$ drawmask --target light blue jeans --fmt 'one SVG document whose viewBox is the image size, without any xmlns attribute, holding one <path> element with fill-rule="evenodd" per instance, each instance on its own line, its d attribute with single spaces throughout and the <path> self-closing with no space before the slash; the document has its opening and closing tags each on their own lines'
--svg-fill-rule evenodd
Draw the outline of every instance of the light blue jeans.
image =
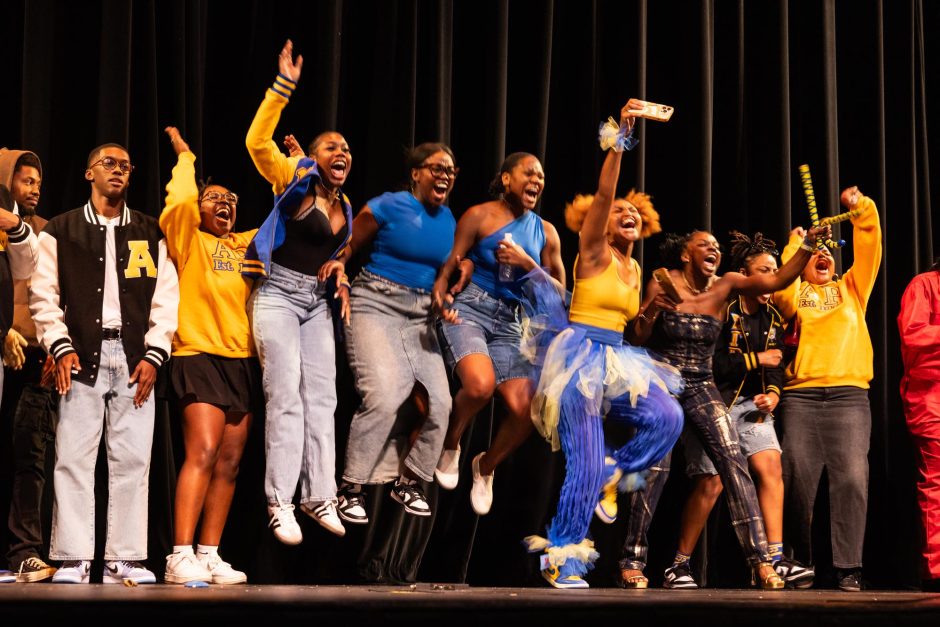
<svg viewBox="0 0 940 627">
<path fill-rule="evenodd" d="M 61 398 L 56 436 L 56 461 L 54 475 L 55 494 L 50 551 L 49 557 L 54 560 L 93 560 L 95 552 L 95 469 L 101 437 L 104 430 L 108 473 L 108 502 L 106 539 L 103 559 L 136 561 L 147 559 L 149 476 L 154 424 L 154 394 L 139 408 L 135 408 L 133 400 L 138 386 L 129 384 L 130 374 L 121 339 L 102 341 L 97 376 L 93 386 L 74 381 L 69 392 Z"/>
<path fill-rule="evenodd" d="M 268 505 L 291 503 L 299 483 L 301 504 L 336 500 L 334 416 L 337 402 L 336 385 L 335 344 L 331 312 L 325 294 L 325 287 L 317 278 L 272 263 L 269 275 L 253 294 L 250 307 L 253 333 L 262 369 L 262 379 L 266 405 L 265 438 L 265 493 Z"/>
<path fill-rule="evenodd" d="M 430 318 L 431 294 L 392 282 L 363 269 L 353 282 L 351 300 L 351 322 L 346 331 L 348 353 L 361 403 L 351 422 L 343 478 L 347 482 L 359 484 L 381 484 L 398 478 L 404 465 L 424 481 L 433 481 L 433 473 L 440 456 L 447 427 L 452 403 L 448 379 L 435 328 Z M 428 415 L 413 445 L 409 443 L 412 426 L 409 420 L 399 420 L 400 409 L 408 402 L 417 383 L 427 390 L 429 402 Z"/>
</svg>

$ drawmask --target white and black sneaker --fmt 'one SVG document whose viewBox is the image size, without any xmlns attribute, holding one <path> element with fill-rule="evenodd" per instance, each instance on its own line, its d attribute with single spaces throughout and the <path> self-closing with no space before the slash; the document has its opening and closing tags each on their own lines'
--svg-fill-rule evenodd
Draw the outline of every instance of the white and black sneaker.
<svg viewBox="0 0 940 627">
<path fill-rule="evenodd" d="M 305 512 L 319 524 L 332 533 L 340 537 L 345 536 L 345 529 L 339 516 L 338 516 L 335 503 L 328 499 L 327 501 L 306 503 L 301 504 L 301 510 Z"/>
<path fill-rule="evenodd" d="M 67 560 L 57 570 L 52 579 L 52 583 L 72 583 L 76 584 L 89 583 L 91 564 L 90 560 Z"/>
<path fill-rule="evenodd" d="M 153 572 L 146 568 L 139 561 L 119 560 L 110 560 L 105 562 L 105 566 L 103 572 L 103 583 L 108 584 L 121 584 L 125 581 L 130 581 L 136 584 L 151 584 L 156 583 L 156 578 Z"/>
<path fill-rule="evenodd" d="M 788 587 L 800 589 L 806 589 L 813 585 L 815 573 L 813 567 L 802 565 L 800 562 L 783 557 L 773 565 L 779 577 L 783 579 Z"/>
<path fill-rule="evenodd" d="M 391 494 L 392 498 L 402 504 L 406 512 L 418 516 L 431 516 L 431 509 L 426 497 L 422 490 L 418 487 L 417 483 L 404 483 L 399 478 L 392 487 Z"/>
<path fill-rule="evenodd" d="M 670 589 L 696 589 L 699 587 L 691 574 L 688 561 L 683 563 L 674 564 L 665 570 L 664 575 L 663 587 Z"/>
<path fill-rule="evenodd" d="M 369 521 L 365 508 L 365 499 L 361 485 L 344 483 L 337 494 L 338 503 L 337 506 L 337 511 L 340 518 L 345 521 L 354 524 L 367 524 Z"/>
</svg>

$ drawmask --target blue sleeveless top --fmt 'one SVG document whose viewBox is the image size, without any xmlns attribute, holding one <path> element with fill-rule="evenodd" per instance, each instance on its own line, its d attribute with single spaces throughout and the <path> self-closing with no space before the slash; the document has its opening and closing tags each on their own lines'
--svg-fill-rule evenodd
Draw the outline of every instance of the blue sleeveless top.
<svg viewBox="0 0 940 627">
<path fill-rule="evenodd" d="M 541 253 L 546 241 L 542 220 L 539 215 L 531 211 L 526 211 L 523 215 L 476 243 L 467 256 L 475 265 L 472 281 L 492 296 L 511 301 L 519 301 L 522 297 L 522 269 L 514 268 L 514 282 L 500 282 L 498 278 L 498 263 L 494 253 L 506 232 L 512 233 L 514 243 L 522 247 L 531 258 L 541 265 Z"/>
</svg>

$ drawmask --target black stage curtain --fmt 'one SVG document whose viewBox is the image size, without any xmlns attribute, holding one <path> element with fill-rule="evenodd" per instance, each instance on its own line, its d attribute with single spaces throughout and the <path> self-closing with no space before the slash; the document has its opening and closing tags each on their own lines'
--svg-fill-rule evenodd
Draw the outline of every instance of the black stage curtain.
<svg viewBox="0 0 940 627">
<path fill-rule="evenodd" d="M 652 194 L 667 231 L 709 228 L 723 241 L 731 228 L 762 232 L 783 242 L 790 227 L 809 223 L 796 166 L 810 164 L 821 214 L 839 213 L 838 190 L 854 183 L 876 200 L 883 217 L 885 256 L 868 315 L 875 349 L 870 513 L 865 557 L 867 576 L 876 586 L 903 587 L 917 581 L 917 519 L 913 493 L 916 474 L 897 391 L 901 370 L 895 321 L 901 290 L 932 260 L 938 231 L 932 220 L 930 138 L 937 135 L 940 80 L 928 73 L 939 66 L 940 47 L 925 40 L 940 24 L 940 4 L 921 0 L 778 0 L 748 3 L 743 0 L 515 0 L 310 1 L 294 3 L 157 0 L 24 1 L 4 3 L 0 144 L 34 150 L 42 157 L 45 177 L 40 212 L 49 217 L 85 202 L 88 192 L 82 175 L 88 150 L 112 140 L 128 146 L 136 166 L 128 204 L 157 216 L 175 157 L 161 129 L 177 125 L 198 156 L 198 172 L 240 193 L 239 228 L 256 227 L 271 208 L 271 192 L 249 161 L 242 139 L 258 104 L 275 76 L 277 54 L 288 37 L 305 59 L 302 79 L 277 131 L 308 141 L 323 129 L 340 129 L 353 147 L 354 163 L 346 191 L 356 207 L 403 181 L 402 149 L 420 141 L 442 140 L 454 147 L 462 171 L 450 203 L 457 213 L 485 198 L 486 186 L 505 154 L 523 149 L 541 157 L 548 175 L 541 214 L 560 226 L 565 262 L 572 263 L 577 237 L 563 228 L 563 204 L 578 192 L 593 192 L 602 155 L 596 144 L 597 125 L 633 96 L 676 106 L 669 124 L 639 123 L 640 146 L 625 161 L 622 192 L 634 186 Z M 494 512 L 478 521 L 468 508 L 466 476 L 455 493 L 437 495 L 434 521 L 405 519 L 391 506 L 386 487 L 373 491 L 376 525 L 336 540 L 305 519 L 306 542 L 299 548 L 280 547 L 266 529 L 261 492 L 263 416 L 258 416 L 224 543 L 225 555 L 257 582 L 433 581 L 518 585 L 537 581 L 536 559 L 522 552 L 521 536 L 545 529 L 564 463 L 535 437 L 497 472 Z M 169 543 L 174 467 L 181 459 L 176 415 L 164 406 L 158 420 L 152 496 L 152 566 L 162 573 L 162 544 Z M 654 523 L 650 573 L 654 583 L 673 550 L 682 483 L 674 474 Z M 605 557 L 590 578 L 595 585 L 610 585 L 619 540 L 617 527 L 594 530 Z M 498 403 L 467 435 L 465 459 L 484 446 L 499 415 Z M 338 431 L 342 436 L 357 401 L 347 372 L 341 368 Z M 733 542 L 710 558 L 730 572 L 740 560 Z M 657 264 L 655 237 L 637 252 L 647 271 Z M 852 264 L 850 245 L 840 256 L 843 269 Z M 9 477 L 9 455 L 3 454 L 3 477 Z M 345 441 L 336 442 L 341 465 Z"/>
</svg>

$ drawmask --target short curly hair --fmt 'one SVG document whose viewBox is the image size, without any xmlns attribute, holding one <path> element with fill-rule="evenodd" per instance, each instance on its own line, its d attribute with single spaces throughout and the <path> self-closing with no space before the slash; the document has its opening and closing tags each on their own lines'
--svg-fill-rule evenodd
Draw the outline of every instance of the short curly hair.
<svg viewBox="0 0 940 627">
<path fill-rule="evenodd" d="M 623 197 L 614 200 L 624 200 L 638 209 L 642 223 L 640 237 L 644 239 L 661 231 L 660 218 L 652 203 L 652 196 L 632 189 Z M 565 206 L 565 221 L 568 228 L 572 231 L 577 233 L 581 230 L 585 217 L 593 202 L 594 196 L 579 194 Z"/>
</svg>

